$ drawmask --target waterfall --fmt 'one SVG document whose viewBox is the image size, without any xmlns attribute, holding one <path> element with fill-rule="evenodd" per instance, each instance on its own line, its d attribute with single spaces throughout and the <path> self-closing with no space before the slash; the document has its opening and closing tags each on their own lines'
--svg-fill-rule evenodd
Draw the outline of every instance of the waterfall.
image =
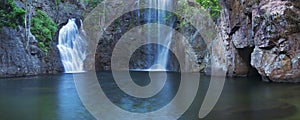
<svg viewBox="0 0 300 120">
<path fill-rule="evenodd" d="M 57 46 L 59 50 L 61 58 L 62 64 L 63 62 L 64 68 L 66 73 L 73 73 L 84 72 L 84 61 L 86 57 L 86 46 L 87 44 L 85 38 L 85 33 L 82 26 L 82 21 L 80 21 L 80 23 L 81 27 L 79 29 L 79 27 L 76 23 L 76 19 L 74 18 L 70 19 L 69 19 L 67 24 L 62 27 L 59 32 L 59 43 Z"/>
<path fill-rule="evenodd" d="M 159 47 L 157 52 L 158 56 L 157 58 L 156 64 L 161 65 L 164 69 L 164 71 L 168 69 L 167 66 L 169 58 L 169 51 L 172 40 L 173 32 L 171 31 L 166 32 L 168 33 L 163 33 L 161 30 L 159 23 L 158 26 L 158 43 L 159 43 L 163 44 L 161 43 L 165 42 L 167 46 L 166 47 L 168 48 L 163 49 Z M 158 8 L 165 10 L 168 10 L 171 6 L 172 8 L 172 0 L 158 0 Z M 166 12 L 162 11 L 158 11 L 158 23 L 166 22 L 165 18 L 167 18 L 167 16 Z M 175 21 L 169 23 L 171 27 L 173 25 Z M 162 35 L 163 34 L 165 35 Z M 165 37 L 162 37 L 163 36 Z"/>
<path fill-rule="evenodd" d="M 168 45 L 163 47 L 161 45 L 157 45 L 157 49 L 156 53 L 157 53 L 156 59 L 153 66 L 152 66 L 144 71 L 168 71 L 167 64 L 168 66 L 169 54 L 169 50 L 172 42 L 173 32 L 171 31 L 162 31 L 162 23 L 166 23 L 167 13 L 164 11 L 159 10 L 157 11 L 149 11 L 149 13 L 146 13 L 145 18 L 144 18 L 148 23 L 154 19 L 158 21 L 155 23 L 158 23 L 156 28 L 158 29 L 156 35 L 157 33 L 157 43 Z M 149 0 L 149 8 L 154 8 L 158 9 L 167 10 L 172 9 L 173 5 L 173 0 Z M 149 43 L 153 40 L 151 36 L 153 36 L 151 31 L 152 31 L 154 26 L 149 25 L 147 31 L 147 36 Z M 175 22 L 175 20 L 166 24 L 171 24 L 168 26 L 173 26 Z"/>
</svg>

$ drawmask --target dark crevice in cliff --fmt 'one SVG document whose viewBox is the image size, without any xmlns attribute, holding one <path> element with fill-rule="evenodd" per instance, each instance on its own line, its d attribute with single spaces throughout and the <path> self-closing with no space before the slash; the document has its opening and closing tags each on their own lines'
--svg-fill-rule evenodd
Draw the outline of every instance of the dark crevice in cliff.
<svg viewBox="0 0 300 120">
<path fill-rule="evenodd" d="M 300 38 L 300 27 L 299 10 L 300 2 L 296 1 L 287 1 L 277 0 L 267 1 L 251 0 L 253 1 L 220 0 L 222 7 L 221 23 L 219 26 L 221 30 L 219 38 L 220 42 L 226 45 L 223 53 L 226 53 L 226 58 L 222 61 L 227 61 L 230 63 L 224 65 L 230 72 L 237 76 L 249 76 L 251 73 L 260 74 L 264 80 L 275 82 L 295 82 L 300 80 L 296 80 L 300 75 L 300 52 L 299 41 L 294 39 Z M 245 69 L 250 69 L 247 74 Z M 251 69 L 255 68 L 255 70 Z"/>
<path fill-rule="evenodd" d="M 237 32 L 241 27 L 240 25 L 235 25 L 231 30 L 229 34 L 229 36 L 231 36 Z"/>
<path fill-rule="evenodd" d="M 248 70 L 247 76 L 260 76 L 258 72 L 251 64 L 251 55 L 254 50 L 254 47 L 248 47 L 241 49 L 237 49 L 238 53 L 243 61 L 246 63 Z"/>
</svg>

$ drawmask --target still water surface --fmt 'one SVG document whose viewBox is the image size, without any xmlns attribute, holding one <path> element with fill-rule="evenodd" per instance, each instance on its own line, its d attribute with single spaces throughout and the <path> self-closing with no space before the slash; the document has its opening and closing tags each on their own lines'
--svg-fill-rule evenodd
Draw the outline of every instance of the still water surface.
<svg viewBox="0 0 300 120">
<path fill-rule="evenodd" d="M 59 75 L 53 75 L 19 78 L 0 79 L 0 120 L 95 120 L 95 118 L 85 109 L 80 100 L 76 90 L 72 74 L 61 74 Z M 249 77 L 247 78 L 227 78 L 221 97 L 213 110 L 205 119 L 210 120 L 263 120 L 300 120 L 300 84 L 289 84 L 267 83 L 261 82 L 259 77 Z M 169 87 L 164 87 L 162 92 L 159 93 L 154 97 L 145 100 L 132 98 L 117 89 L 117 85 L 112 80 L 112 74 L 108 72 L 99 72 L 97 75 L 103 90 L 108 91 L 106 93 L 110 100 L 123 109 L 133 112 L 143 113 L 157 110 L 164 106 L 173 98 L 177 91 L 180 84 L 180 74 L 176 73 L 168 73 L 168 79 L 165 85 Z M 198 120 L 198 113 L 206 91 L 209 84 L 209 77 L 202 75 L 200 79 L 200 87 L 196 98 L 191 106 L 179 120 Z M 138 85 L 145 86 L 150 82 L 147 72 L 132 72 L 131 75 L 133 79 Z"/>
</svg>

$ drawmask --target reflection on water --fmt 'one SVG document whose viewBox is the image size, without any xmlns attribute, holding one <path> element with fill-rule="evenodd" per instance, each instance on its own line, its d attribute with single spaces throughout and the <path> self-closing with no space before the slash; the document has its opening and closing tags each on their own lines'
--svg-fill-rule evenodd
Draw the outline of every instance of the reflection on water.
<svg viewBox="0 0 300 120">
<path fill-rule="evenodd" d="M 91 119 L 93 118 L 85 109 L 82 105 L 75 89 L 73 80 L 71 74 L 63 74 L 65 75 L 45 76 L 33 77 L 25 78 L 5 79 L 0 81 L 0 119 L 3 120 L 56 120 L 61 119 L 65 120 L 74 119 Z"/>
<path fill-rule="evenodd" d="M 98 74 L 98 79 L 100 79 L 100 85 L 103 86 L 102 88 L 108 98 L 116 105 L 122 109 L 128 111 L 138 113 L 143 113 L 155 111 L 167 105 L 175 96 L 178 90 L 180 83 L 180 74 L 170 72 L 167 76 L 167 80 L 162 89 L 156 94 L 155 95 L 148 98 L 137 98 L 133 96 L 126 94 L 125 92 L 118 88 L 119 86 L 114 82 L 113 77 L 109 75 L 104 78 L 102 78 L 103 74 Z M 132 76 L 134 82 L 139 85 L 142 86 L 148 86 L 151 81 L 149 75 L 148 77 L 148 72 L 131 72 L 131 78 Z M 157 74 L 151 76 L 159 76 L 160 72 L 153 73 L 153 70 L 151 74 Z"/>
<path fill-rule="evenodd" d="M 72 74 L 64 74 L 60 75 L 43 76 L 23 78 L 3 79 L 0 80 L 0 120 L 69 120 L 71 119 L 76 120 L 94 120 L 93 116 L 84 108 L 77 94 L 72 76 Z M 294 84 L 286 84 L 266 83 L 260 82 L 259 77 L 253 77 L 249 78 L 239 78 L 227 79 L 223 92 L 219 101 L 213 111 L 204 119 L 221 119 L 219 120 L 228 119 L 244 120 L 247 119 L 251 120 L 258 119 L 277 119 L 296 120 L 300 119 L 300 98 L 299 94 L 300 90 L 300 85 Z M 163 88 L 164 92 L 161 92 L 155 97 L 147 99 L 135 99 L 125 95 L 115 89 L 116 84 L 111 81 L 112 77 L 111 73 L 105 72 L 100 72 L 98 76 L 103 89 L 108 90 L 107 95 L 115 104 L 124 109 L 135 112 L 149 112 L 161 108 L 173 98 L 177 90 L 180 80 L 176 79 L 181 74 L 172 73 L 168 73 L 168 79 L 166 83 L 167 86 Z M 200 87 L 196 99 L 188 111 L 179 119 L 184 120 L 194 120 L 198 118 L 198 113 L 204 96 L 209 83 L 209 77 L 205 76 L 201 76 Z M 149 79 L 146 72 L 133 72 L 131 75 L 136 83 L 143 86 L 149 84 Z"/>
</svg>

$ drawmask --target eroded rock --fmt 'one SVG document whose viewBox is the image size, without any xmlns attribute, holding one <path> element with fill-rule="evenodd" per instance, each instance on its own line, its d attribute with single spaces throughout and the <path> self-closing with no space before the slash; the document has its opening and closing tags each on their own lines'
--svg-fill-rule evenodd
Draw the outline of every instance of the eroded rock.
<svg viewBox="0 0 300 120">
<path fill-rule="evenodd" d="M 43 60 L 39 58 L 37 54 L 30 54 L 35 51 L 40 51 L 40 50 L 37 46 L 33 45 L 31 45 L 27 46 L 23 36 L 24 36 L 22 30 L 18 31 L 14 29 L 6 27 L 2 27 L 4 28 L 0 30 L 0 57 L 1 55 L 0 64 L 0 77 L 16 77 L 33 75 L 42 74 L 45 70 Z M 35 48 L 34 50 L 30 49 L 27 50 L 26 47 Z"/>
<path fill-rule="evenodd" d="M 220 34 L 218 40 L 224 44 L 225 48 L 221 50 L 226 56 L 222 63 L 223 66 L 228 68 L 228 76 L 240 76 L 249 75 L 251 70 L 251 66 L 255 68 L 265 81 L 284 82 L 299 82 L 300 73 L 299 72 L 299 57 L 300 45 L 299 40 L 300 36 L 300 1 L 286 0 L 287 1 L 277 0 L 268 0 L 262 1 L 256 0 L 252 1 L 248 0 L 241 1 L 229 0 L 221 0 L 222 6 L 223 7 L 219 34 Z M 249 64 L 251 59 L 251 65 Z"/>
</svg>

